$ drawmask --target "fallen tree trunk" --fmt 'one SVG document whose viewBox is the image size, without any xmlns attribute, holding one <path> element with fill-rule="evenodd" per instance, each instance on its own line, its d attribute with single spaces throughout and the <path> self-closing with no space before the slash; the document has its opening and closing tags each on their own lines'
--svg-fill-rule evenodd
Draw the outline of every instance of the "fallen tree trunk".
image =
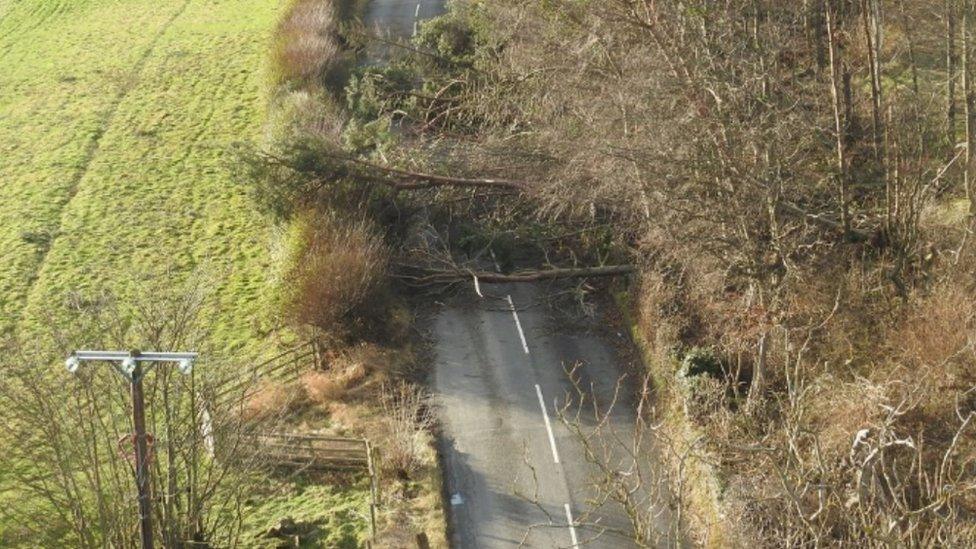
<svg viewBox="0 0 976 549">
<path fill-rule="evenodd" d="M 610 266 L 519 271 L 508 274 L 484 271 L 462 270 L 431 272 L 422 276 L 397 275 L 398 278 L 404 279 L 415 285 L 431 285 L 476 280 L 480 283 L 520 283 L 569 278 L 605 277 L 612 276 L 622 276 L 634 273 L 636 269 L 633 265 L 616 265 Z"/>
<path fill-rule="evenodd" d="M 355 158 L 348 158 L 344 160 L 382 173 L 386 178 L 382 182 L 396 189 L 411 190 L 439 187 L 497 188 L 525 193 L 529 191 L 530 185 L 526 182 L 502 179 L 484 178 L 468 178 L 426 173 L 413 172 L 384 166 L 371 162 Z"/>
<path fill-rule="evenodd" d="M 410 171 L 386 166 L 344 154 L 331 153 L 327 151 L 316 151 L 317 157 L 330 159 L 333 163 L 328 165 L 304 166 L 294 160 L 262 150 L 259 155 L 266 161 L 302 173 L 313 175 L 317 183 L 313 190 L 317 191 L 338 180 L 349 178 L 366 183 L 376 183 L 386 185 L 395 190 L 417 190 L 441 187 L 495 189 L 528 196 L 533 190 L 533 185 L 526 181 L 492 178 L 474 178 Z"/>
</svg>

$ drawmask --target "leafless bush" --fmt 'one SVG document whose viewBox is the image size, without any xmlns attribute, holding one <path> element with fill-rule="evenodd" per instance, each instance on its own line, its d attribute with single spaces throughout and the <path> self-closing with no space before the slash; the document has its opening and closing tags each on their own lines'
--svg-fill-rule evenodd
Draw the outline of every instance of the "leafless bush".
<svg viewBox="0 0 976 549">
<path fill-rule="evenodd" d="M 429 446 L 428 442 L 435 419 L 428 394 L 421 387 L 405 382 L 386 387 L 381 398 L 384 421 L 383 467 L 397 478 L 408 479 L 429 460 Z"/>
<path fill-rule="evenodd" d="M 153 496 L 155 537 L 165 546 L 176 547 L 191 544 L 235 545 L 240 531 L 241 506 L 253 492 L 256 479 L 268 465 L 249 443 L 249 431 L 260 426 L 242 420 L 240 404 L 210 399 L 220 369 L 229 368 L 207 344 L 201 316 L 207 312 L 206 291 L 156 281 L 144 294 L 150 296 L 127 308 L 109 294 L 69 300 L 75 322 L 61 332 L 53 322 L 48 333 L 39 332 L 29 340 L 2 341 L 0 389 L 0 435 L 5 447 L 0 464 L 5 473 L 1 489 L 19 501 L 0 510 L 15 528 L 0 533 L 1 545 L 102 547 L 107 545 L 134 546 L 139 542 L 131 443 L 125 438 L 132 432 L 129 384 L 106 364 L 85 364 L 74 377 L 63 369 L 63 360 L 72 349 L 85 348 L 195 349 L 203 352 L 191 375 L 185 377 L 169 366 L 154 367 L 144 379 L 147 429 L 153 436 L 150 473 Z"/>
<path fill-rule="evenodd" d="M 855 544 L 873 547 L 910 546 L 969 546 L 976 542 L 971 494 L 976 488 L 971 469 L 974 457 L 966 440 L 974 412 L 961 409 L 948 439 L 941 442 L 919 430 L 914 435 L 908 418 L 918 405 L 916 388 L 895 385 L 874 388 L 881 398 L 858 425 L 847 441 L 845 452 L 835 452 L 821 444 L 821 436 L 805 427 L 804 414 L 815 398 L 800 392 L 787 408 L 789 414 L 780 431 L 773 432 L 761 443 L 731 451 L 747 469 L 773 473 L 760 482 L 760 476 L 737 475 L 731 492 L 747 503 L 740 516 L 751 522 L 766 546 L 790 546 L 836 544 Z M 751 480 L 759 484 L 746 487 L 739 483 Z"/>
<path fill-rule="evenodd" d="M 557 419 L 570 431 L 574 443 L 579 444 L 589 469 L 586 490 L 586 506 L 575 520 L 575 526 L 584 532 L 580 543 L 599 545 L 609 539 L 626 539 L 641 547 L 683 547 L 689 539 L 687 465 L 700 449 L 697 442 L 680 441 L 670 435 L 654 417 L 650 375 L 643 378 L 634 403 L 628 395 L 634 388 L 623 378 L 619 380 L 610 401 L 599 402 L 592 390 L 581 383 L 576 371 L 578 365 L 567 372 L 574 388 L 557 411 Z M 536 494 L 515 493 L 535 506 L 549 519 L 547 523 L 530 525 L 523 539 L 523 543 L 535 528 L 547 528 L 564 524 L 564 518 L 551 516 Z M 620 512 L 628 519 L 625 524 L 611 524 L 604 515 Z M 536 477 L 536 467 L 526 458 L 525 465 Z"/>
<path fill-rule="evenodd" d="M 357 328 L 361 333 L 375 326 L 382 316 L 377 312 L 383 309 L 382 299 L 387 261 L 387 251 L 381 238 L 366 221 L 349 221 L 335 215 L 309 212 L 295 221 L 296 249 L 291 260 L 291 267 L 284 280 L 288 293 L 285 307 L 286 316 L 296 325 L 313 329 L 317 337 L 340 338 Z"/>
<path fill-rule="evenodd" d="M 809 364 L 813 343 L 835 315 L 831 313 L 821 322 L 801 329 L 777 327 L 771 331 L 779 345 L 783 400 L 774 408 L 767 405 L 758 416 L 741 416 L 720 426 L 708 418 L 699 418 L 709 430 L 710 439 L 727 462 L 736 523 L 750 525 L 756 543 L 771 547 L 836 544 L 856 544 L 883 547 L 897 546 L 970 545 L 976 540 L 971 495 L 976 486 L 970 467 L 976 457 L 967 440 L 973 414 L 970 389 L 959 392 L 950 416 L 936 412 L 946 395 L 934 389 L 931 377 L 924 369 L 908 380 L 901 369 L 875 372 L 874 380 L 863 378 L 847 382 L 834 375 L 816 374 Z M 969 352 L 968 341 L 961 350 Z"/>
<path fill-rule="evenodd" d="M 275 84 L 298 83 L 311 87 L 327 85 L 340 88 L 348 61 L 339 40 L 340 6 L 345 0 L 293 0 L 276 29 L 272 63 Z"/>
</svg>

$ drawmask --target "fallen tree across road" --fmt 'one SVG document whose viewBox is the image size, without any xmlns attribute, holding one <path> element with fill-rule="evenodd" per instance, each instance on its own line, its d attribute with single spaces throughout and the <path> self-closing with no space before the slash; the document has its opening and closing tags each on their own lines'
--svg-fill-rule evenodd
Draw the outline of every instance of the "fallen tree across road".
<svg viewBox="0 0 976 549">
<path fill-rule="evenodd" d="M 521 283 L 568 278 L 577 278 L 619 276 L 624 276 L 635 272 L 635 267 L 631 265 L 608 266 L 577 268 L 561 268 L 537 270 L 525 270 L 507 274 L 501 273 L 463 269 L 439 271 L 425 271 L 426 274 L 415 275 L 401 274 L 395 276 L 413 285 L 424 286 L 459 282 L 476 279 L 480 283 Z"/>
</svg>

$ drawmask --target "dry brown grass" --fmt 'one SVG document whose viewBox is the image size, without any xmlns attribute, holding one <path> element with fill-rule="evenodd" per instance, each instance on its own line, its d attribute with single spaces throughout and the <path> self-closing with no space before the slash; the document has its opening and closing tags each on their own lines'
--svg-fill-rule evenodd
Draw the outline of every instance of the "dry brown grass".
<svg viewBox="0 0 976 549">
<path fill-rule="evenodd" d="M 825 455 L 834 458 L 845 455 L 858 431 L 878 423 L 881 418 L 881 406 L 888 401 L 883 386 L 863 380 L 856 382 L 846 382 L 828 375 L 819 379 L 817 386 L 809 397 L 808 424 L 822 446 Z"/>
<path fill-rule="evenodd" d="M 924 296 L 916 296 L 892 331 L 889 340 L 890 352 L 900 366 L 888 376 L 914 389 L 919 409 L 906 419 L 927 432 L 927 437 L 939 439 L 938 443 L 948 443 L 960 405 L 964 413 L 973 407 L 972 388 L 976 386 L 976 307 L 973 295 L 961 284 L 949 281 L 936 286 Z"/>
<path fill-rule="evenodd" d="M 353 363 L 339 369 L 334 369 L 324 372 L 316 371 L 307 373 L 302 377 L 301 382 L 308 397 L 313 402 L 319 404 L 328 404 L 343 399 L 351 388 L 362 383 L 365 379 L 368 372 L 366 366 L 361 363 Z"/>
<path fill-rule="evenodd" d="M 897 352 L 905 363 L 918 368 L 937 368 L 941 370 L 940 375 L 945 378 L 956 378 L 967 370 L 971 376 L 971 369 L 963 367 L 971 363 L 973 356 L 969 351 L 973 346 L 976 327 L 976 305 L 971 294 L 956 284 L 945 284 L 935 289 L 927 296 L 916 299 L 915 305 L 895 332 L 892 339 Z"/>
<path fill-rule="evenodd" d="M 653 271 L 642 272 L 639 288 L 636 293 L 638 297 L 637 310 L 642 326 L 647 327 L 646 334 L 654 334 L 654 345 L 655 349 L 666 348 L 680 340 L 680 325 L 681 319 L 676 310 L 676 304 L 678 300 L 675 289 L 667 283 L 661 274 Z"/>
<path fill-rule="evenodd" d="M 390 372 L 402 361 L 413 361 L 413 356 L 408 348 L 389 349 L 370 343 L 360 343 L 333 351 L 325 357 L 326 370 L 306 373 L 300 380 L 305 396 L 322 411 L 327 412 L 337 430 L 343 432 L 354 432 L 372 439 L 382 439 L 386 434 L 385 420 L 378 405 L 391 378 L 396 376 Z"/>
<path fill-rule="evenodd" d="M 276 133 L 276 137 L 284 142 L 293 137 L 305 138 L 325 142 L 338 142 L 346 121 L 338 101 L 328 94 L 316 89 L 296 89 L 280 95 L 275 108 L 269 112 L 268 126 Z"/>
<path fill-rule="evenodd" d="M 331 372 L 324 372 L 314 371 L 306 374 L 301 378 L 301 382 L 310 400 L 318 404 L 326 404 L 340 399 L 345 395 L 346 385 L 343 380 L 335 375 Z"/>
<path fill-rule="evenodd" d="M 306 401 L 299 385 L 291 383 L 287 384 L 271 381 L 264 381 L 246 400 L 244 406 L 244 419 L 252 421 L 260 421 L 291 413 L 302 407 Z"/>
<path fill-rule="evenodd" d="M 432 547 L 446 547 L 443 509 L 440 498 L 440 473 L 433 444 L 432 420 L 427 394 L 411 383 L 390 381 L 413 357 L 408 348 L 389 349 L 373 344 L 362 343 L 334 351 L 325 359 L 329 370 L 306 373 L 297 385 L 304 401 L 317 405 L 306 410 L 328 413 L 331 434 L 346 436 L 365 436 L 375 443 L 380 452 L 381 474 L 384 505 L 380 509 L 380 530 L 375 544 L 382 547 L 407 547 L 416 543 L 416 534 L 423 532 L 427 534 Z M 276 388 L 256 400 L 255 407 L 275 409 L 268 404 L 278 401 L 281 388 Z M 301 422 L 304 426 L 310 416 L 306 414 Z"/>
</svg>

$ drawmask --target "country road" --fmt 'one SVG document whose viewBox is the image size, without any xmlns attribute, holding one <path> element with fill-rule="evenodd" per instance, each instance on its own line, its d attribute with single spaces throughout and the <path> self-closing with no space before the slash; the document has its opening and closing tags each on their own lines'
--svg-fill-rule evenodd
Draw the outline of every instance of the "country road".
<svg viewBox="0 0 976 549">
<path fill-rule="evenodd" d="M 421 21 L 441 14 L 444 10 L 444 0 L 370 0 L 364 20 L 366 28 L 377 29 L 384 33 L 394 37 L 409 37 L 416 33 L 417 26 Z"/>
<path fill-rule="evenodd" d="M 631 529 L 623 510 L 610 504 L 594 507 L 591 483 L 594 471 L 586 461 L 581 444 L 558 418 L 557 408 L 574 392 L 565 368 L 580 364 L 579 379 L 602 405 L 614 400 L 618 380 L 627 370 L 617 347 L 626 343 L 616 334 L 583 331 L 556 320 L 547 300 L 548 285 L 541 284 L 483 285 L 481 298 L 472 292 L 450 299 L 427 318 L 434 354 L 430 381 L 442 427 L 441 446 L 451 546 L 459 549 L 509 547 L 554 548 L 627 548 L 636 546 L 618 532 Z M 410 37 L 421 20 L 443 13 L 443 0 L 372 0 L 365 18 L 366 25 L 394 37 Z M 619 394 L 610 426 L 625 439 L 633 430 L 634 403 L 628 394 Z"/>
<path fill-rule="evenodd" d="M 591 506 L 593 469 L 587 463 L 580 443 L 557 417 L 557 410 L 574 391 L 564 367 L 581 364 L 580 381 L 603 405 L 613 400 L 617 380 L 626 373 L 616 345 L 602 336 L 562 325 L 547 306 L 544 285 L 482 285 L 483 298 L 473 297 L 443 306 L 430 325 L 435 354 L 433 384 L 442 423 L 442 448 L 454 547 L 487 547 L 633 547 L 632 543 L 611 531 L 628 531 L 629 524 L 621 510 L 609 505 L 596 509 Z M 621 393 L 611 419 L 612 427 L 623 436 L 632 432 L 633 402 Z"/>
</svg>

